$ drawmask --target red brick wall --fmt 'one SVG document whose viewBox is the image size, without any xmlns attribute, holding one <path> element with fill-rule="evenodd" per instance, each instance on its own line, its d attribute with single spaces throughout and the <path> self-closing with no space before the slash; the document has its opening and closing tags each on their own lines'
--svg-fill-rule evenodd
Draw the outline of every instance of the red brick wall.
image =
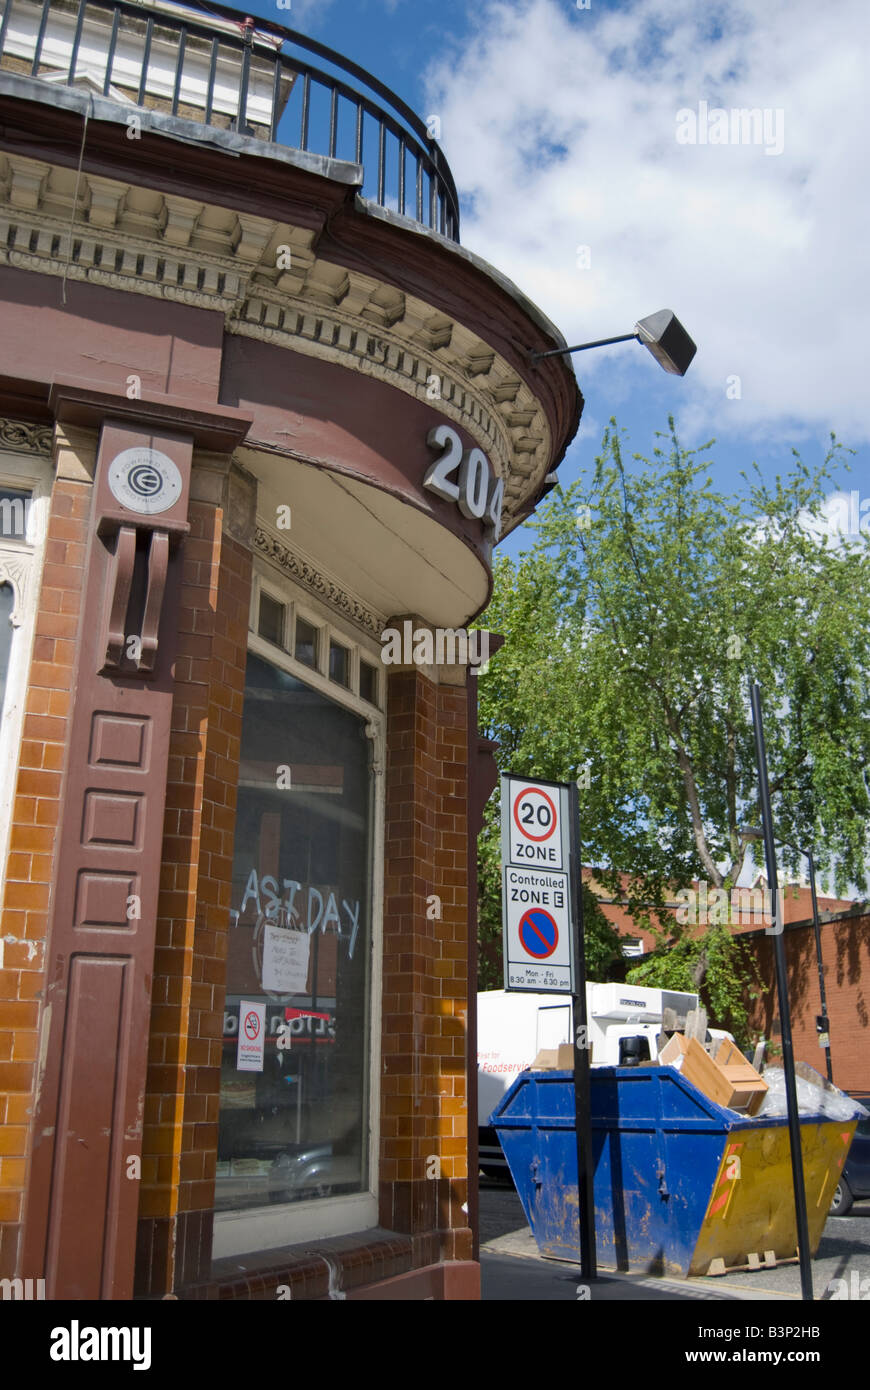
<svg viewBox="0 0 870 1390">
<path fill-rule="evenodd" d="M 191 536 L 186 538 L 154 970 L 137 1256 L 137 1293 L 153 1295 L 209 1280 L 226 954 L 251 571 L 250 552 L 222 531 L 223 512 L 203 502 L 190 503 Z M 379 1220 L 411 1241 L 387 1261 L 348 1250 L 346 1259 L 373 1278 L 445 1260 L 470 1260 L 472 1243 L 468 1220 L 465 1030 L 469 1002 L 467 975 L 467 709 L 465 687 L 437 684 L 418 671 L 396 673 L 388 680 Z M 27 1163 L 48 899 L 59 809 L 91 487 L 62 479 L 55 484 L 15 803 L 3 920 L 7 956 L 0 980 L 0 1262 L 4 1278 L 15 1273 Z"/>
<path fill-rule="evenodd" d="M 226 965 L 236 798 L 251 578 L 251 553 L 222 531 L 222 510 L 192 501 L 189 512 L 191 533 L 185 542 L 179 653 L 176 669 L 156 945 L 144 1135 L 137 1283 L 140 1292 L 161 1292 L 204 1278 L 210 1266 Z"/>
<path fill-rule="evenodd" d="M 4 967 L 0 974 L 0 1278 L 15 1274 L 29 1163 L 31 1110 L 38 1043 L 39 1000 L 43 989 L 49 901 L 73 683 L 75 639 L 79 623 L 92 485 L 59 478 L 53 488 L 47 531 L 47 540 L 14 801 L 0 935 L 5 938 Z"/>
<path fill-rule="evenodd" d="M 402 671 L 388 679 L 383 1005 L 381 1093 L 380 1225 L 415 1237 L 415 1262 L 471 1258 L 472 1239 L 463 1205 L 467 1203 L 467 1129 L 465 1027 L 468 1005 L 467 956 L 467 772 L 466 695 L 464 687 L 436 685 L 421 673 Z M 440 897 L 440 918 L 427 916 L 427 899 Z"/>
<path fill-rule="evenodd" d="M 828 1015 L 831 1022 L 831 1053 L 834 1084 L 846 1091 L 870 1092 L 870 914 L 821 923 L 822 950 Z M 814 1018 L 821 1012 L 813 923 L 789 927 L 784 934 L 789 986 L 789 997 L 795 1056 L 825 1074 L 825 1051 L 819 1047 Z M 754 1006 L 750 1018 L 751 1026 L 769 1039 L 773 1036 L 773 1024 L 778 1015 L 775 974 L 773 937 L 762 934 L 743 939 L 756 955 L 762 976 L 769 990 Z"/>
</svg>

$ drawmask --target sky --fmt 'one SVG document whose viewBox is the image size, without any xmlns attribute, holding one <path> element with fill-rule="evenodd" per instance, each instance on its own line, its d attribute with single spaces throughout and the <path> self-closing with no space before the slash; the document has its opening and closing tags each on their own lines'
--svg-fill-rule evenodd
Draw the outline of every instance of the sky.
<svg viewBox="0 0 870 1390">
<path fill-rule="evenodd" d="M 686 378 L 667 375 L 637 342 L 577 354 L 572 358 L 586 401 L 581 429 L 559 471 L 565 484 L 590 467 L 610 416 L 628 431 L 629 451 L 648 455 L 673 413 L 682 444 L 695 448 L 715 437 L 713 481 L 726 492 L 741 488 L 740 472 L 756 462 L 766 478 L 789 470 L 794 447 L 810 465 L 822 460 L 832 431 L 855 452 L 830 507 L 837 517 L 862 513 L 870 529 L 870 393 L 867 389 L 867 252 L 870 194 L 864 57 L 870 46 L 870 6 L 863 0 L 820 6 L 813 0 L 730 0 L 585 0 L 419 0 L 256 0 L 244 11 L 286 25 L 333 47 L 380 78 L 425 119 L 439 117 L 442 143 L 461 196 L 461 242 L 509 276 L 554 322 L 570 344 L 633 331 L 636 320 L 664 307 L 674 310 L 699 347 Z M 533 544 L 534 534 L 522 528 L 503 543 L 511 555 Z M 759 111 L 757 126 L 741 128 L 739 110 Z"/>
<path fill-rule="evenodd" d="M 461 198 L 461 243 L 511 278 L 573 344 L 633 331 L 637 320 L 665 307 L 675 312 L 699 348 L 685 378 L 669 375 L 634 341 L 572 356 L 586 402 L 581 427 L 558 472 L 565 486 L 590 469 L 611 416 L 628 434 L 623 456 L 650 455 L 672 414 L 683 447 L 698 448 L 711 440 L 712 484 L 725 493 L 746 492 L 741 473 L 756 464 L 767 482 L 791 470 L 795 449 L 809 466 L 822 462 L 833 432 L 853 453 L 837 471 L 827 508 L 838 531 L 870 530 L 870 392 L 867 388 L 868 244 L 870 237 L 870 117 L 864 69 L 870 40 L 868 0 L 728 0 L 401 0 L 253 0 L 243 11 L 285 25 L 334 48 L 382 80 L 428 123 L 433 116 Z M 503 540 L 498 552 L 514 556 L 535 544 L 535 531 L 525 525 Z M 740 111 L 757 111 L 758 124 L 741 128 Z"/>
</svg>

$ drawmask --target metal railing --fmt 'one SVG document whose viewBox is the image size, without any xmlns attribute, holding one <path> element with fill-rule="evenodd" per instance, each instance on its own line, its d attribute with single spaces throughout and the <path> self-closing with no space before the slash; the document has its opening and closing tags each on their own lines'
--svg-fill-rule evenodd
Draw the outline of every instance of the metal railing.
<svg viewBox="0 0 870 1390">
<path fill-rule="evenodd" d="M 183 7 L 141 4 L 133 0 L 5 0 L 0 29 L 0 67 L 72 86 L 86 79 L 104 95 L 253 136 L 300 150 L 362 165 L 364 197 L 459 241 L 459 207 L 455 184 L 443 153 L 423 122 L 395 93 L 359 66 L 316 40 L 268 21 L 247 19 L 223 5 L 184 0 Z"/>
</svg>

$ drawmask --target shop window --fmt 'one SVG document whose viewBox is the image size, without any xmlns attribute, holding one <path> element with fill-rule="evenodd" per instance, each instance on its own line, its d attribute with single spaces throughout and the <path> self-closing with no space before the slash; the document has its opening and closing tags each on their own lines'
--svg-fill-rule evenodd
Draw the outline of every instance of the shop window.
<svg viewBox="0 0 870 1390">
<path fill-rule="evenodd" d="M 342 645 L 334 641 L 330 641 L 329 656 L 329 678 L 348 689 L 350 685 L 350 651 Z"/>
<path fill-rule="evenodd" d="M 252 652 L 247 664 L 234 851 L 221 1080 L 215 1209 L 236 1249 L 268 1248 L 281 1242 L 275 1220 L 329 1198 L 370 1192 L 369 1147 L 372 778 L 365 718 Z"/>
<path fill-rule="evenodd" d="M 4 793 L 0 800 L 0 894 L 2 889 L 27 690 L 27 679 L 31 656 L 52 471 L 48 461 L 31 455 L 24 456 L 0 452 L 0 786 Z"/>
<path fill-rule="evenodd" d="M 361 698 L 373 705 L 379 705 L 378 669 L 361 658 L 360 664 L 359 691 Z"/>
<path fill-rule="evenodd" d="M 318 664 L 318 640 L 319 632 L 316 626 L 297 616 L 295 627 L 295 642 L 294 653 L 296 660 L 308 666 L 316 669 Z"/>
<path fill-rule="evenodd" d="M 265 592 L 261 592 L 259 600 L 258 623 L 258 634 L 266 640 L 280 647 L 285 647 L 285 638 L 287 611 L 286 606 L 275 599 Z"/>
<path fill-rule="evenodd" d="M 13 634 L 12 617 L 14 606 L 14 592 L 10 583 L 1 583 L 0 588 L 0 719 L 2 717 Z"/>
</svg>

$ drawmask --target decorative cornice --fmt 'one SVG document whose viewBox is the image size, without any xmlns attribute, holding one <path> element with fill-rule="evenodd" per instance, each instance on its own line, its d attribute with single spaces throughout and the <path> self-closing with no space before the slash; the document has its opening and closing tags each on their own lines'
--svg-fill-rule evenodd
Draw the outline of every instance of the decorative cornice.
<svg viewBox="0 0 870 1390">
<path fill-rule="evenodd" d="M 304 586 L 314 595 L 356 626 L 379 641 L 384 627 L 385 619 L 376 614 L 308 559 L 291 550 L 287 545 L 257 525 L 254 536 L 254 547 L 280 568 L 287 575 Z"/>
<path fill-rule="evenodd" d="M 53 440 L 53 428 L 0 417 L 0 448 L 12 452 L 44 456 L 51 456 Z"/>
<path fill-rule="evenodd" d="M 543 405 L 510 364 L 468 328 L 430 304 L 367 275 L 317 256 L 314 231 L 82 172 L 75 211 L 67 171 L 23 156 L 0 152 L 0 263 L 223 312 L 227 332 L 262 340 L 375 377 L 427 403 L 468 431 L 490 457 L 495 473 L 505 480 L 504 529 L 510 528 L 538 491 L 550 466 L 553 444 Z"/>
</svg>

